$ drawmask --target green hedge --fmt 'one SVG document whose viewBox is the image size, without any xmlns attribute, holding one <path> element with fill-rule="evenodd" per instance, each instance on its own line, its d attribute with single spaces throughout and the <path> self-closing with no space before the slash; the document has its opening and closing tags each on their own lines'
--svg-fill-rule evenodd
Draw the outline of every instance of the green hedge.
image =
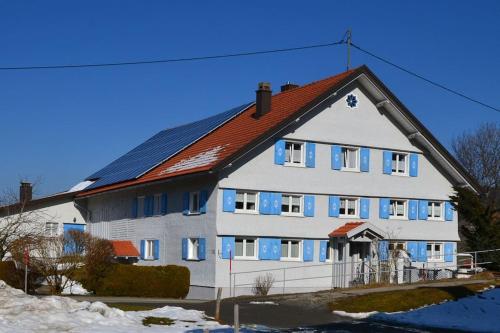
<svg viewBox="0 0 500 333">
<path fill-rule="evenodd" d="M 115 264 L 109 270 L 104 278 L 100 279 L 98 286 L 94 290 L 95 294 L 101 296 L 123 296 L 146 297 L 185 298 L 189 292 L 190 280 L 190 272 L 186 267 L 173 265 L 161 266 L 140 266 L 119 264 Z"/>
</svg>

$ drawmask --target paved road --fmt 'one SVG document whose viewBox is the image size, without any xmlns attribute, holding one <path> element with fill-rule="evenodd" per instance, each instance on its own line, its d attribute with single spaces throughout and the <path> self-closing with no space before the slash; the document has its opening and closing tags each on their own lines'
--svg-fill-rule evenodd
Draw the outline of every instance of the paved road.
<svg viewBox="0 0 500 333">
<path fill-rule="evenodd" d="M 352 320 L 334 314 L 328 309 L 327 304 L 337 298 L 361 295 L 377 292 L 414 289 L 421 287 L 446 287 L 488 282 L 488 280 L 460 280 L 456 281 L 435 282 L 401 286 L 390 286 L 386 287 L 328 291 L 324 291 L 312 293 L 280 295 L 272 295 L 264 297 L 241 297 L 223 300 L 221 304 L 221 322 L 227 324 L 233 324 L 233 312 L 234 304 L 238 302 L 240 309 L 240 323 L 248 325 L 257 324 L 277 328 L 292 328 L 297 327 L 327 325 L 340 329 L 346 325 L 350 327 L 354 324 Z M 197 300 L 185 300 L 154 298 L 118 297 L 75 296 L 70 297 L 82 301 L 100 301 L 106 303 L 124 303 L 160 307 L 168 305 L 204 311 L 208 315 L 213 317 L 215 312 L 215 301 Z M 379 331 L 368 325 L 380 325 L 375 323 L 365 322 L 357 322 L 358 328 L 373 331 Z M 401 328 L 393 327 L 386 327 L 380 331 L 402 332 Z M 252 304 L 251 301 L 272 301 L 275 304 Z M 357 332 L 360 330 L 346 330 L 352 332 Z"/>
</svg>

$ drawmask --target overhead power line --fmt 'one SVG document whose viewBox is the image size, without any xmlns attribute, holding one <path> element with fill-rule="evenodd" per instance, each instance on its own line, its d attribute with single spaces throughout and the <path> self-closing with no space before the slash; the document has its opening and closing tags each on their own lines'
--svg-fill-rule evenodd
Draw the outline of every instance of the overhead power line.
<svg viewBox="0 0 500 333">
<path fill-rule="evenodd" d="M 153 64 L 158 64 L 180 62 L 197 61 L 246 56 L 249 56 L 275 53 L 296 51 L 319 48 L 329 47 L 345 43 L 343 39 L 342 41 L 328 43 L 303 46 L 288 48 L 275 49 L 256 51 L 215 55 L 200 56 L 184 58 L 158 59 L 154 60 L 142 60 L 122 62 L 98 63 L 77 64 L 55 65 L 30 66 L 8 67 L 0 67 L 0 70 L 6 71 L 23 70 L 63 69 L 81 68 L 100 67 L 123 66 Z"/>
<path fill-rule="evenodd" d="M 500 109 L 470 97 L 462 93 L 447 87 L 443 85 L 432 80 L 426 78 L 414 72 L 409 70 L 386 59 L 373 53 L 366 50 L 355 44 L 351 42 L 351 46 L 366 54 L 379 60 L 404 72 L 408 74 L 424 81 L 432 85 L 442 89 L 465 99 L 478 104 L 482 106 L 498 112 L 500 112 Z"/>
</svg>

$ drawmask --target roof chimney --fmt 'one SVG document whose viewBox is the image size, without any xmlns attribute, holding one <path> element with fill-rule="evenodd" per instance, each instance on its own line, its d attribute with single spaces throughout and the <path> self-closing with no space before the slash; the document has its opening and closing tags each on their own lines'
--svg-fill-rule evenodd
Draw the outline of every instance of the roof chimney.
<svg viewBox="0 0 500 333">
<path fill-rule="evenodd" d="M 32 184 L 28 182 L 22 181 L 21 180 L 20 187 L 20 202 L 21 204 L 25 204 L 32 199 Z"/>
<path fill-rule="evenodd" d="M 258 89 L 256 92 L 256 110 L 255 117 L 258 118 L 268 113 L 271 109 L 271 99 L 272 95 L 271 84 L 268 82 L 260 82 L 258 85 Z"/>
<path fill-rule="evenodd" d="M 299 87 L 299 85 L 291 83 L 288 81 L 287 83 L 281 86 L 281 92 L 287 91 Z"/>
</svg>

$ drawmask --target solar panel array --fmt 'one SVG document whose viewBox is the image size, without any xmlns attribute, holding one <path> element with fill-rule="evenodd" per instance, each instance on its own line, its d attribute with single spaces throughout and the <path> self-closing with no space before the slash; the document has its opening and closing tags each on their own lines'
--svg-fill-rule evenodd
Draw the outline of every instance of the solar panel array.
<svg viewBox="0 0 500 333">
<path fill-rule="evenodd" d="M 97 181 L 85 189 L 90 189 L 99 187 L 136 178 L 157 165 L 161 163 L 226 122 L 247 108 L 252 103 L 249 103 L 199 121 L 164 130 L 160 132 L 103 168 L 85 179 Z"/>
</svg>

